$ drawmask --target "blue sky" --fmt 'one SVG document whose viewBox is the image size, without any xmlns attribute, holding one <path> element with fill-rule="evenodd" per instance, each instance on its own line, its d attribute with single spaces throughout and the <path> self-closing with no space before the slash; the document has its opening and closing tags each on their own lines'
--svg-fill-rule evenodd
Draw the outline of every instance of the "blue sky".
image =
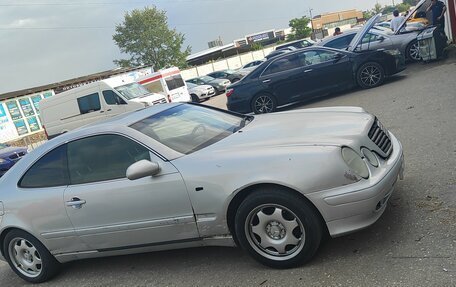
<svg viewBox="0 0 456 287">
<path fill-rule="evenodd" d="M 3 42 L 0 46 L 1 63 L 0 76 L 0 94 L 52 83 L 115 68 L 113 61 L 122 57 L 112 38 L 115 25 L 122 22 L 125 12 L 153 4 L 166 11 L 170 26 L 185 34 L 186 39 L 185 44 L 192 46 L 192 53 L 206 49 L 208 41 L 221 37 L 224 43 L 228 43 L 247 34 L 270 29 L 287 27 L 290 19 L 303 16 L 309 16 L 309 8 L 313 9 L 312 15 L 348 9 L 370 10 L 378 1 L 381 5 L 392 4 L 392 1 L 374 0 L 337 0 L 325 1 L 311 0 L 307 1 L 297 0 L 159 0 L 152 1 L 125 0 L 34 0 L 0 0 L 0 38 Z"/>
</svg>

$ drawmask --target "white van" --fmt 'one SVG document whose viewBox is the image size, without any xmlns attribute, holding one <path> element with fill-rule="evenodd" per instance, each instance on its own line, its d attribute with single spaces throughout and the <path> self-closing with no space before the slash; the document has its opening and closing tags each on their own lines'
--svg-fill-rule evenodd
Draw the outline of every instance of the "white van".
<svg viewBox="0 0 456 287">
<path fill-rule="evenodd" d="M 120 114 L 129 111 L 140 109 L 148 106 L 167 102 L 163 95 L 151 93 L 132 79 L 119 76 L 91 83 L 72 89 L 42 100 L 39 104 L 43 126 L 49 139 L 58 135 L 93 122 Z"/>
<path fill-rule="evenodd" d="M 141 78 L 137 79 L 137 82 L 144 86 L 147 90 L 153 93 L 157 93 L 165 95 L 167 98 L 168 102 L 191 102 L 191 97 L 188 91 L 186 83 L 183 79 L 181 75 L 180 70 L 176 67 L 171 67 L 173 68 L 164 69 L 148 75 Z"/>
</svg>

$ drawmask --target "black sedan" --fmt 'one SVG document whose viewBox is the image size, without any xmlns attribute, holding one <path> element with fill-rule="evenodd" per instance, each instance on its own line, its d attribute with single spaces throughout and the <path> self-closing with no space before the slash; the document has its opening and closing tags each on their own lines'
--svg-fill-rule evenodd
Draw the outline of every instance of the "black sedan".
<svg viewBox="0 0 456 287">
<path fill-rule="evenodd" d="M 245 77 L 240 81 L 229 86 L 226 93 L 227 99 L 227 106 L 229 110 L 244 113 L 267 113 L 275 111 L 278 106 L 284 106 L 292 103 L 306 100 L 356 86 L 363 88 L 372 88 L 381 85 L 386 77 L 397 73 L 405 69 L 405 57 L 397 50 L 356 51 L 358 46 L 362 44 L 362 40 L 381 15 L 376 15 L 369 20 L 355 36 L 346 50 L 342 50 L 325 47 L 314 46 L 300 49 L 270 58 Z"/>
<path fill-rule="evenodd" d="M 266 113 L 273 112 L 279 106 L 283 106 L 292 103 L 309 99 L 332 92 L 350 88 L 357 85 L 363 88 L 372 88 L 381 85 L 386 77 L 397 73 L 405 69 L 404 58 L 397 50 L 389 51 L 369 51 L 361 53 L 357 53 L 329 48 L 313 47 L 301 49 L 272 58 L 261 65 L 240 81 L 229 86 L 226 94 L 227 98 L 227 106 L 229 110 L 244 113 Z"/>
</svg>

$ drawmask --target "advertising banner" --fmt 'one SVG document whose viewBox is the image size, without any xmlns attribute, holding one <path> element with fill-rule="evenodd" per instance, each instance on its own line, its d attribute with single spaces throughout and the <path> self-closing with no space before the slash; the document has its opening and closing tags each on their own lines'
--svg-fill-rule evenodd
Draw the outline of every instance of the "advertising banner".
<svg viewBox="0 0 456 287">
<path fill-rule="evenodd" d="M 37 94 L 39 95 L 35 95 L 31 97 L 32 102 L 35 109 L 38 114 L 40 112 L 38 103 L 40 102 L 42 98 L 41 95 Z"/>
<path fill-rule="evenodd" d="M 21 98 L 20 100 L 19 98 L 19 103 L 24 116 L 27 117 L 35 115 L 35 113 L 33 109 L 29 98 Z"/>
<path fill-rule="evenodd" d="M 16 101 L 15 100 L 11 100 L 11 101 L 6 102 L 6 105 L 10 115 L 13 121 L 17 120 L 22 119 L 22 115 L 20 111 Z"/>
<path fill-rule="evenodd" d="M 0 103 L 0 142 L 6 142 L 12 140 L 13 140 L 18 137 L 14 124 L 9 119 L 6 110 L 6 108 L 3 103 Z"/>
</svg>

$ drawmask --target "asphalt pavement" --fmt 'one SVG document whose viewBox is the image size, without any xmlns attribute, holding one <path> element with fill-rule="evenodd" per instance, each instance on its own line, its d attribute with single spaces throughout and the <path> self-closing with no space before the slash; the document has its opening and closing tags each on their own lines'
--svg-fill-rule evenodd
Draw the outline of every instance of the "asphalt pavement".
<svg viewBox="0 0 456 287">
<path fill-rule="evenodd" d="M 307 265 L 295 269 L 276 270 L 265 267 L 257 263 L 238 248 L 208 247 L 77 261 L 65 265 L 61 274 L 53 280 L 40 286 L 356 286 L 456 286 L 456 59 L 455 55 L 445 60 L 426 64 L 419 63 L 410 65 L 407 70 L 389 79 L 383 86 L 368 90 L 354 90 L 302 105 L 296 105 L 287 109 L 333 106 L 361 106 L 378 117 L 402 142 L 406 161 L 405 179 L 399 182 L 384 214 L 377 223 L 367 229 L 342 237 L 326 240 L 314 259 Z M 23 286 L 28 285 L 14 274 L 5 263 L 0 262 L 0 286 Z M 223 94 L 204 103 L 224 108 L 227 99 Z"/>
</svg>

